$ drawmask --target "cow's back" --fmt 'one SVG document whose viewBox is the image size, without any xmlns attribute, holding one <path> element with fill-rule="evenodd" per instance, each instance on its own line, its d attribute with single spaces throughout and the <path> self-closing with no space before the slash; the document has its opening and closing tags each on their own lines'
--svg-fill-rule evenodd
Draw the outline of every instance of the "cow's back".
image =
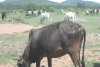
<svg viewBox="0 0 100 67">
<path fill-rule="evenodd" d="M 58 57 L 64 55 L 66 53 L 63 49 L 61 41 L 62 41 L 64 44 L 66 40 L 71 40 L 74 34 L 76 36 L 74 38 L 78 39 L 76 38 L 82 35 L 80 34 L 81 32 L 80 28 L 78 28 L 82 26 L 76 23 L 74 23 L 70 21 L 62 21 L 64 22 L 60 22 L 52 24 L 48 26 L 46 26 L 40 29 L 41 31 L 40 30 L 39 35 L 37 40 L 37 44 L 36 44 L 38 49 L 40 52 L 40 54 L 41 52 L 43 56 Z M 55 53 L 59 52 L 58 53 L 58 54 Z"/>
</svg>

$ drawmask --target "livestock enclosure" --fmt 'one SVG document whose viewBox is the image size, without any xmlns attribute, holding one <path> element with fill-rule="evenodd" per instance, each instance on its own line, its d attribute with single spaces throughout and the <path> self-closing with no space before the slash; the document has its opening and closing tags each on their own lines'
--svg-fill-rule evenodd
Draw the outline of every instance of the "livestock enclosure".
<svg viewBox="0 0 100 67">
<path fill-rule="evenodd" d="M 39 28 L 43 26 L 47 26 L 46 25 L 45 23 L 41 23 L 39 22 L 40 18 L 40 15 L 34 17 L 32 16 L 26 16 L 26 14 L 24 13 L 20 13 L 16 14 L 8 13 L 7 15 L 7 19 L 3 21 L 0 17 L 0 67 L 17 67 L 16 63 L 18 62 L 14 60 L 11 58 L 18 57 L 23 54 L 23 52 L 27 44 L 28 38 L 28 33 L 31 28 L 35 28 L 39 27 Z M 77 15 L 76 13 L 76 16 L 77 22 L 75 23 L 78 23 L 82 25 L 86 30 L 87 36 L 86 34 L 86 38 L 85 55 L 85 59 L 86 67 L 100 67 L 100 14 L 93 14 L 87 15 L 85 14 L 85 10 L 80 11 Z M 74 66 L 69 55 L 67 55 L 67 54 L 63 56 L 58 58 L 53 58 L 52 62 L 53 66 L 54 67 L 74 67 Z M 65 15 L 65 13 L 61 14 L 56 12 L 52 12 L 51 14 L 52 18 L 52 24 L 53 23 L 61 21 L 63 21 L 63 19 Z M 41 61 L 41 67 L 45 67 L 49 66 L 47 64 L 47 58 L 43 57 L 45 58 Z M 12 32 L 7 29 L 13 29 L 14 31 L 15 32 L 11 33 Z M 31 67 L 35 67 L 35 64 L 32 64 Z M 45 22 L 47 22 L 46 18 L 44 21 Z M 18 32 L 22 29 L 24 29 L 20 32 Z M 48 25 L 51 24 L 51 23 L 50 21 Z M 8 24 L 8 27 L 5 25 Z M 20 27 L 24 27 L 24 28 L 20 28 Z M 25 25 L 27 26 L 22 26 Z M 7 33 L 2 33 L 5 32 Z M 0 15 L 1 17 L 1 13 Z M 16 31 L 17 29 L 17 33 Z M 4 26 L 6 27 L 3 27 Z M 26 29 L 27 28 L 29 29 Z M 5 30 L 7 31 L 4 31 Z"/>
</svg>

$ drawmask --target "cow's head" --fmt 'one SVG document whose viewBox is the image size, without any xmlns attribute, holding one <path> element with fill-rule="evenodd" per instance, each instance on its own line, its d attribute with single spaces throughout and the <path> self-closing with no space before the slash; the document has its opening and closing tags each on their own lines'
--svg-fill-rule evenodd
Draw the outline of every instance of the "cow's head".
<svg viewBox="0 0 100 67">
<path fill-rule="evenodd" d="M 28 59 L 24 59 L 21 55 L 19 58 L 15 58 L 13 59 L 18 61 L 17 64 L 18 67 L 30 67 L 30 61 Z"/>
</svg>

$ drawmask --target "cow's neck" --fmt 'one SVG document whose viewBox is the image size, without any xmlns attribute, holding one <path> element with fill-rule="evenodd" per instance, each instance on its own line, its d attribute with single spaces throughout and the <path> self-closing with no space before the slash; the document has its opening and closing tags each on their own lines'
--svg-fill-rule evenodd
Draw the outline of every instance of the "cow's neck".
<svg viewBox="0 0 100 67">
<path fill-rule="evenodd" d="M 27 60 L 28 59 L 29 59 L 30 47 L 30 45 L 27 45 L 25 49 L 23 54 L 23 58 Z"/>
</svg>

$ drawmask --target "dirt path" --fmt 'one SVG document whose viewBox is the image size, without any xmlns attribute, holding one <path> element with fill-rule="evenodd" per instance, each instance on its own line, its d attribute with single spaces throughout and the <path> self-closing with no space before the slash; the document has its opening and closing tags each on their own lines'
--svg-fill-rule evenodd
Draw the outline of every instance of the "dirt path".
<svg viewBox="0 0 100 67">
<path fill-rule="evenodd" d="M 8 35 L 12 34 L 16 34 L 27 33 L 30 29 L 35 28 L 40 28 L 44 26 L 33 26 L 20 23 L 16 24 L 11 24 L 7 23 L 5 24 L 0 24 L 0 34 L 4 35 L 7 34 L 5 35 L 9 34 Z"/>
</svg>

